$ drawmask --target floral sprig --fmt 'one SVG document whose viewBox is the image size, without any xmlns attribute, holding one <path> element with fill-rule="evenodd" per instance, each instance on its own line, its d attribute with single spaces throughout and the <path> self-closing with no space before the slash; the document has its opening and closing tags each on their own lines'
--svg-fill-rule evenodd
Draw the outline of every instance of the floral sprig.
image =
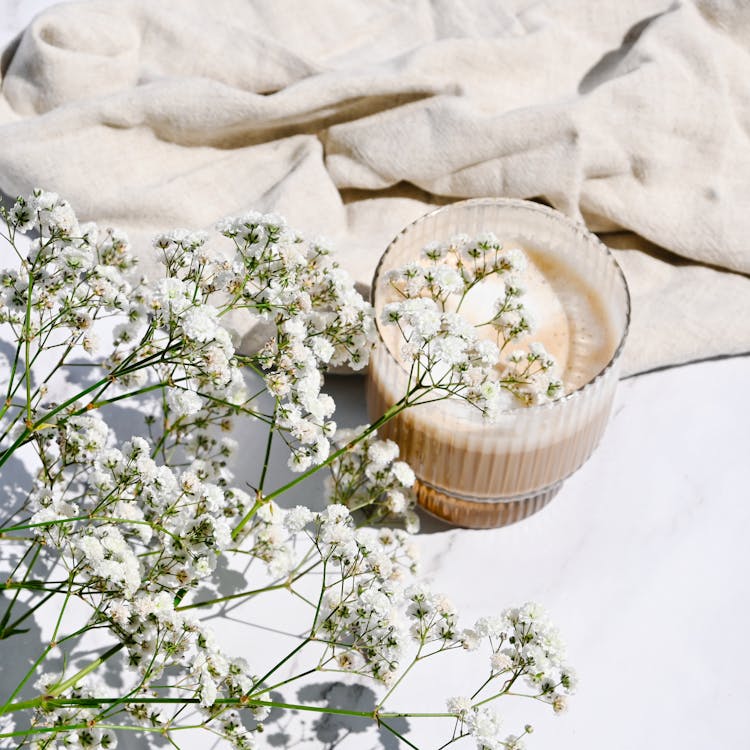
<svg viewBox="0 0 750 750">
<path fill-rule="evenodd" d="M 403 523 L 407 531 L 414 534 L 419 528 L 419 517 L 415 511 L 416 502 L 412 489 L 415 482 L 414 472 L 406 462 L 397 460 L 399 455 L 398 445 L 391 440 L 380 440 L 374 432 L 355 444 L 329 465 L 331 474 L 327 481 L 327 495 L 329 502 L 346 505 L 353 512 L 358 511 L 363 514 L 368 523 Z M 333 439 L 337 448 L 345 447 L 366 430 L 367 425 L 352 429 L 339 429 Z"/>
<path fill-rule="evenodd" d="M 235 296 L 235 308 L 246 308 L 275 325 L 276 335 L 269 339 L 258 355 L 258 361 L 265 372 L 268 389 L 278 401 L 279 424 L 296 443 L 289 442 L 291 450 L 289 465 L 294 471 L 302 471 L 327 459 L 336 425 L 329 419 L 334 409 L 332 398 L 320 392 L 322 381 L 320 368 L 345 364 L 356 370 L 367 364 L 375 333 L 370 307 L 354 289 L 351 278 L 331 257 L 330 252 L 321 242 L 306 243 L 288 227 L 281 217 L 252 213 L 226 220 L 219 224 L 220 232 L 233 240 L 247 275 L 241 285 L 236 277 L 227 287 Z"/>
<path fill-rule="evenodd" d="M 553 400 L 562 394 L 562 383 L 555 375 L 556 363 L 538 342 L 503 358 L 503 353 L 510 344 L 521 340 L 535 330 L 532 317 L 523 301 L 524 291 L 516 278 L 526 269 L 527 258 L 517 247 L 506 251 L 491 232 L 472 239 L 465 235 L 456 235 L 447 242 L 432 242 L 422 249 L 422 262 L 412 262 L 388 272 L 385 278 L 400 300 L 384 305 L 381 318 L 384 324 L 397 327 L 402 339 L 400 350 L 403 360 L 411 367 L 410 381 L 433 392 L 439 391 L 449 397 L 459 397 L 476 406 L 489 421 L 502 409 L 512 408 L 514 400 L 505 398 L 509 393 L 520 404 L 531 405 Z M 496 302 L 491 318 L 476 326 L 469 323 L 459 312 L 470 290 L 490 277 L 495 277 Z M 494 340 L 480 337 L 481 327 L 490 327 L 494 332 Z"/>
<path fill-rule="evenodd" d="M 557 629 L 550 623 L 542 609 L 536 603 L 528 603 L 518 608 L 509 608 L 496 618 L 481 617 L 472 628 L 462 631 L 458 636 L 464 648 L 470 651 L 478 650 L 484 641 L 490 646 L 489 676 L 480 689 L 470 696 L 451 697 L 447 702 L 448 710 L 457 714 L 458 721 L 454 736 L 471 735 L 481 750 L 522 750 L 524 736 L 533 732 L 531 725 L 526 725 L 522 734 L 502 737 L 501 721 L 493 709 L 487 705 L 492 698 L 483 697 L 483 693 L 496 691 L 494 695 L 522 695 L 550 704 L 556 713 L 564 711 L 567 705 L 567 697 L 575 691 L 576 683 L 575 673 L 565 662 L 565 652 Z M 520 693 L 513 689 L 519 683 L 524 683 L 530 692 Z"/>
<path fill-rule="evenodd" d="M 34 477 L 19 506 L 0 525 L 0 542 L 21 550 L 0 586 L 9 595 L 0 624 L 0 644 L 24 632 L 23 621 L 37 611 L 55 623 L 51 638 L 0 708 L 0 739 L 42 750 L 64 747 L 113 750 L 122 731 L 156 733 L 172 742 L 181 729 L 200 727 L 240 750 L 252 750 L 272 708 L 297 711 L 306 707 L 277 699 L 276 690 L 312 674 L 344 671 L 386 686 L 372 711 L 342 710 L 345 714 L 367 718 L 408 743 L 390 721 L 409 712 L 387 710 L 404 678 L 424 659 L 485 644 L 490 649 L 491 676 L 472 697 L 435 715 L 457 720 L 452 742 L 471 735 L 483 747 L 519 747 L 501 736 L 487 705 L 524 679 L 534 697 L 560 710 L 573 686 L 572 673 L 561 665 L 557 640 L 534 608 L 522 608 L 461 631 L 453 605 L 416 579 L 416 549 L 407 531 L 358 523 L 400 521 L 413 530 L 412 470 L 398 459 L 398 446 L 377 438 L 376 428 L 410 404 L 408 395 L 370 426 L 347 432 L 332 423 L 333 401 L 322 391 L 324 367 L 345 363 L 358 368 L 366 363 L 373 336 L 372 312 L 321 244 L 303 242 L 279 217 L 250 214 L 222 222 L 220 229 L 232 241 L 227 253 L 217 249 L 207 234 L 178 230 L 156 237 L 154 248 L 164 265 L 162 278 L 134 280 L 135 262 L 124 234 L 79 223 L 70 206 L 55 194 L 38 191 L 1 212 L 18 267 L 0 271 L 0 322 L 15 344 L 0 407 L 0 469 L 19 452 L 35 462 Z M 276 664 L 267 665 L 262 645 L 246 657 L 229 653 L 209 624 L 227 605 L 284 589 L 310 608 L 309 626 L 299 634 L 299 644 Z M 251 493 L 235 486 L 230 466 L 236 443 L 225 435 L 238 417 L 253 418 L 269 427 L 265 449 L 256 445 L 260 475 Z M 318 514 L 302 506 L 285 511 L 273 500 L 324 466 L 331 466 L 330 507 Z M 263 568 L 246 591 L 224 596 L 211 588 L 220 562 L 238 556 Z M 272 492 L 264 490 L 273 436 L 286 441 L 297 478 Z M 228 321 L 243 314 L 265 325 L 266 343 L 255 354 L 238 355 Z M 126 399 L 144 413 L 144 433 L 120 441 L 109 423 L 110 411 Z M 456 335 L 479 364 L 487 359 L 485 345 L 455 324 Z M 122 676 L 117 690 L 101 684 L 97 673 L 112 660 Z M 450 340 L 428 335 L 423 343 L 448 357 Z M 544 355 L 533 351 L 518 379 L 530 378 Z M 311 666 L 291 670 L 291 656 L 309 657 Z M 106 646 L 91 646 L 94 631 L 107 633 Z M 423 393 L 440 396 L 441 374 Z M 431 283 L 437 291 L 446 274 L 438 269 Z M 14 617 L 14 606 L 21 601 L 28 611 Z"/>
</svg>

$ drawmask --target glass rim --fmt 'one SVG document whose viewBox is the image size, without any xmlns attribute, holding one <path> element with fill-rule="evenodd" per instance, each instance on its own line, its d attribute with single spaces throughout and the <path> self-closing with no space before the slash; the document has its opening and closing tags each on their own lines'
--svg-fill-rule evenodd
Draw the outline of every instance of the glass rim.
<svg viewBox="0 0 750 750">
<path fill-rule="evenodd" d="M 606 365 L 591 379 L 574 390 L 552 401 L 526 406 L 522 410 L 535 412 L 559 408 L 563 405 L 582 398 L 585 392 L 591 389 L 605 378 L 619 361 L 625 346 L 630 327 L 632 310 L 630 290 L 625 276 L 611 249 L 583 224 L 574 221 L 556 209 L 534 201 L 520 199 L 497 197 L 484 197 L 457 201 L 438 207 L 421 216 L 407 225 L 392 239 L 379 259 L 373 274 L 370 295 L 370 301 L 375 313 L 375 323 L 380 343 L 396 365 L 402 367 L 399 361 L 385 342 L 381 326 L 381 321 L 376 306 L 376 295 L 377 283 L 388 255 L 400 239 L 420 224 L 436 215 L 458 207 L 474 205 L 490 205 L 510 207 L 533 212 L 542 215 L 551 220 L 578 234 L 607 257 L 614 267 L 625 294 L 625 322 L 616 348 Z M 498 416 L 519 413 L 519 408 L 511 408 L 498 411 Z"/>
</svg>

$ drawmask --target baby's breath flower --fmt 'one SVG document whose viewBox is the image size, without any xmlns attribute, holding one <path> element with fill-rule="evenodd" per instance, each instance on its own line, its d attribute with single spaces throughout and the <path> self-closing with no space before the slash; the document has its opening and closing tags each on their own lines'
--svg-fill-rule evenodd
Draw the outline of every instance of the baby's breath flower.
<svg viewBox="0 0 750 750">
<path fill-rule="evenodd" d="M 523 339 L 534 330 L 533 316 L 522 299 L 523 291 L 515 278 L 526 270 L 526 255 L 518 248 L 504 250 L 494 234 L 486 233 L 472 240 L 466 235 L 456 235 L 444 243 L 432 242 L 421 250 L 427 265 L 413 262 L 387 272 L 386 279 L 401 299 L 384 305 L 381 320 L 386 325 L 397 325 L 402 339 L 401 354 L 423 392 L 411 399 L 414 405 L 434 391 L 440 391 L 454 398 L 460 398 L 479 409 L 491 421 L 498 411 L 513 405 L 504 395 L 513 395 L 518 403 L 529 405 L 551 400 L 562 394 L 562 382 L 554 375 L 555 363 L 549 355 L 538 351 L 540 344 L 532 343 L 526 352 L 512 354 L 503 363 L 501 353 L 509 343 Z M 491 319 L 476 327 L 470 325 L 458 312 L 466 294 L 489 276 L 496 276 L 494 283 L 498 295 Z M 478 337 L 483 326 L 495 331 L 494 340 Z"/>
<path fill-rule="evenodd" d="M 472 708 L 472 701 L 467 697 L 460 696 L 449 698 L 446 703 L 448 711 L 455 714 L 459 717 L 464 718 Z"/>
<path fill-rule="evenodd" d="M 412 469 L 399 458 L 398 446 L 366 427 L 340 430 L 332 419 L 336 404 L 323 390 L 326 366 L 365 366 L 374 335 L 372 312 L 321 241 L 305 242 L 280 217 L 250 212 L 219 224 L 234 251 L 225 257 L 206 234 L 180 229 L 156 237 L 153 250 L 164 262 L 162 279 L 133 281 L 134 260 L 124 234 L 79 223 L 71 207 L 56 194 L 39 191 L 0 211 L 11 245 L 16 234 L 31 233 L 18 268 L 0 270 L 0 323 L 13 331 L 19 348 L 15 363 L 6 358 L 4 389 L 13 394 L 0 417 L 4 460 L 18 447 L 33 446 L 40 461 L 19 516 L 36 551 L 17 564 L 53 572 L 55 589 L 30 587 L 25 593 L 41 607 L 54 592 L 81 601 L 88 620 L 72 639 L 62 637 L 49 651 L 62 671 L 34 676 L 39 698 L 28 702 L 22 726 L 43 729 L 34 747 L 115 748 L 118 736 L 104 722 L 171 734 L 188 702 L 196 708 L 201 724 L 239 750 L 252 750 L 268 716 L 269 685 L 288 658 L 271 671 L 261 647 L 257 674 L 246 659 L 228 654 L 208 624 L 228 600 L 212 576 L 236 552 L 259 568 L 267 590 L 287 590 L 316 608 L 300 647 L 319 649 L 320 669 L 345 670 L 395 688 L 414 660 L 450 650 L 489 648 L 490 689 L 502 687 L 510 670 L 557 713 L 575 687 L 575 674 L 563 664 L 560 640 L 537 607 L 526 604 L 462 630 L 451 602 L 415 580 L 418 551 L 408 532 L 416 532 Z M 478 339 L 472 326 L 442 303 L 488 273 L 518 271 L 522 261 L 492 237 L 458 237 L 424 248 L 425 265 L 412 264 L 391 277 L 406 295 L 385 314 L 408 334 L 404 354 L 431 373 L 436 383 L 489 413 L 501 386 L 488 374 L 498 363 L 500 346 Z M 329 496 L 333 504 L 317 514 L 302 505 L 287 511 L 264 495 L 262 477 L 252 495 L 235 486 L 230 464 L 238 442 L 224 436 L 239 413 L 268 423 L 290 447 L 290 462 L 297 471 L 330 461 L 330 450 L 347 448 L 330 464 Z M 106 629 L 121 662 L 118 689 L 112 690 L 81 670 L 72 643 L 90 649 L 87 629 Z M 499 740 L 497 716 L 466 698 L 453 698 L 448 708 L 482 748 L 519 748 L 520 735 Z M 518 394 L 529 392 L 527 380 L 548 378 L 550 357 L 539 346 L 509 358 Z M 238 356 L 227 312 L 262 320 L 268 339 L 256 353 Z M 146 432 L 124 440 L 109 426 L 110 408 L 133 398 L 144 415 Z M 50 372 L 35 372 L 48 356 L 63 357 Z M 111 336 L 97 337 L 101 318 L 111 318 Z M 358 526 L 363 517 L 376 525 L 397 521 L 405 528 Z M 510 281 L 504 287 L 513 306 L 520 293 Z M 90 353 L 111 339 L 111 347 L 95 360 Z M 311 596 L 299 579 L 306 577 L 320 590 Z M 35 370 L 30 379 L 24 360 L 30 356 Z M 508 319 L 520 320 L 518 309 L 507 309 Z M 264 390 L 267 395 L 249 401 L 248 394 Z M 69 373 L 69 363 L 90 368 Z M 206 618 L 201 606 L 217 607 Z"/>
<path fill-rule="evenodd" d="M 481 750 L 500 750 L 503 746 L 500 736 L 502 724 L 499 717 L 492 707 L 480 706 L 467 712 L 464 721 L 469 732 L 477 743 L 477 747 Z"/>
<path fill-rule="evenodd" d="M 330 465 L 331 476 L 326 485 L 329 502 L 344 505 L 354 511 L 360 512 L 372 523 L 399 521 L 408 525 L 411 532 L 418 530 L 418 516 L 414 519 L 411 514 L 416 500 L 411 490 L 415 481 L 415 474 L 406 462 L 398 461 L 399 449 L 396 443 L 390 440 L 380 440 L 374 432 L 352 446 Z M 334 443 L 337 448 L 345 447 L 354 437 L 367 429 L 363 426 L 353 430 L 338 430 L 334 437 Z"/>
<path fill-rule="evenodd" d="M 203 403 L 202 399 L 193 391 L 182 388 L 168 388 L 166 394 L 167 403 L 171 411 L 178 417 L 186 416 L 194 414 L 200 410 Z"/>
</svg>

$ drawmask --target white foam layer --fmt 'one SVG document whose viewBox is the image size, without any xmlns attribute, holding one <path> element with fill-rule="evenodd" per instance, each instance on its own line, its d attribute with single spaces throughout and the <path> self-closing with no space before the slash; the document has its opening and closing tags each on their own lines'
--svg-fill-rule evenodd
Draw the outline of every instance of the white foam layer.
<svg viewBox="0 0 750 750">
<path fill-rule="evenodd" d="M 585 277 L 585 269 L 577 268 L 572 260 L 564 258 L 552 250 L 538 247 L 511 237 L 502 242 L 505 248 L 518 247 L 526 254 L 529 262 L 527 268 L 515 278 L 525 290 L 522 300 L 535 324 L 531 334 L 510 343 L 504 354 L 520 348 L 525 349 L 533 342 L 541 342 L 557 363 L 556 376 L 562 380 L 566 394 L 577 390 L 595 377 L 609 362 L 617 346 L 617 339 L 612 321 L 604 301 Z M 480 325 L 493 317 L 496 301 L 504 294 L 504 282 L 501 276 L 493 275 L 474 286 L 462 302 L 460 312 L 471 324 Z M 403 341 L 401 334 L 395 326 L 384 326 L 382 332 L 385 343 L 393 355 L 406 367 L 400 352 Z M 482 326 L 476 329 L 480 337 L 497 341 L 497 332 L 492 326 Z M 385 289 L 385 295 L 379 295 L 378 307 L 399 298 L 395 291 Z"/>
</svg>

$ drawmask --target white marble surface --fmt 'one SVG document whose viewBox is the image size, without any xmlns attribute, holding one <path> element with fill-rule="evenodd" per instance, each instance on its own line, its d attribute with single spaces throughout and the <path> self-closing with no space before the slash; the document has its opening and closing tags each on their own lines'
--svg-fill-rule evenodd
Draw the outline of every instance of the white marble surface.
<svg viewBox="0 0 750 750">
<path fill-rule="evenodd" d="M 454 601 L 468 624 L 477 616 L 532 598 L 544 604 L 562 630 L 581 683 L 568 713 L 557 717 L 541 705 L 508 706 L 509 732 L 513 715 L 533 722 L 537 731 L 528 743 L 532 748 L 630 750 L 634 748 L 746 748 L 750 732 L 745 683 L 750 661 L 744 640 L 750 628 L 750 545 L 747 540 L 750 529 L 750 401 L 745 394 L 750 377 L 750 358 L 744 357 L 687 366 L 630 379 L 621 384 L 612 421 L 598 450 L 546 509 L 520 524 L 492 531 L 449 530 L 433 522 L 419 538 L 425 575 Z M 270 597 L 261 609 L 238 610 L 222 635 L 233 651 L 272 654 L 286 644 L 277 631 L 297 630 L 295 606 Z M 358 724 L 293 718 L 269 728 L 266 745 L 302 747 L 314 735 L 324 747 L 361 748 L 380 747 L 382 736 Z M 445 695 L 463 694 L 471 684 L 461 659 L 449 669 L 415 674 L 389 707 L 416 710 L 441 707 Z M 338 422 L 353 425 L 365 421 L 362 379 L 335 378 L 329 389 L 339 403 Z M 0 0 L 0 45 L 5 43 L 51 0 Z M 409 738 L 421 749 L 437 747 L 446 739 L 444 725 L 412 719 Z M 260 433 L 247 424 L 236 431 L 246 452 L 260 451 Z M 287 500 L 319 503 L 319 484 L 312 482 Z M 333 703 L 341 697 L 334 686 L 323 693 Z M 283 469 L 274 470 L 268 484 L 283 480 Z M 359 696 L 364 706 L 371 696 L 366 691 Z M 195 747 L 205 747 L 205 740 L 195 737 Z M 290 690 L 287 701 L 300 697 Z"/>
<path fill-rule="evenodd" d="M 750 375 L 749 358 L 698 364 L 622 382 L 612 422 L 596 454 L 567 484 L 548 508 L 521 524 L 491 532 L 448 532 L 425 539 L 426 567 L 464 612 L 475 614 L 491 605 L 530 597 L 546 604 L 565 635 L 582 683 L 568 715 L 537 720 L 537 747 L 618 749 L 638 747 L 741 747 L 747 741 L 750 717 L 743 707 L 742 675 L 750 668 L 750 657 L 731 641 L 750 627 L 750 584 L 745 576 L 750 560 L 746 537 L 750 522 L 747 500 L 750 405 L 741 395 Z"/>
<path fill-rule="evenodd" d="M 750 378 L 750 357 L 694 364 L 632 378 L 620 384 L 611 423 L 597 451 L 545 510 L 518 524 L 491 531 L 449 530 L 433 522 L 419 538 L 425 576 L 452 599 L 469 624 L 477 617 L 529 599 L 543 603 L 561 629 L 581 683 L 567 713 L 556 717 L 546 707 L 525 703 L 508 706 L 509 732 L 517 726 L 509 717 L 532 721 L 537 730 L 528 745 L 536 748 L 629 750 L 635 747 L 742 748 L 750 733 L 743 681 L 750 667 L 750 658 L 744 648 L 744 635 L 750 628 L 750 546 L 746 543 L 750 524 L 749 492 L 750 401 L 742 395 Z M 467 661 L 457 659 L 449 671 L 416 673 L 389 708 L 414 711 L 441 705 L 445 695 L 462 694 L 473 684 Z M 340 422 L 354 424 L 365 419 L 361 380 L 338 378 L 329 390 L 338 398 Z M 436 748 L 445 740 L 446 728 L 438 722 L 411 720 L 412 739 L 419 748 Z M 351 735 L 340 747 L 378 747 L 375 735 Z M 235 624 L 232 636 L 238 644 L 258 630 Z M 261 435 L 242 434 L 248 448 Z M 306 491 L 294 500 L 310 499 Z"/>
</svg>

